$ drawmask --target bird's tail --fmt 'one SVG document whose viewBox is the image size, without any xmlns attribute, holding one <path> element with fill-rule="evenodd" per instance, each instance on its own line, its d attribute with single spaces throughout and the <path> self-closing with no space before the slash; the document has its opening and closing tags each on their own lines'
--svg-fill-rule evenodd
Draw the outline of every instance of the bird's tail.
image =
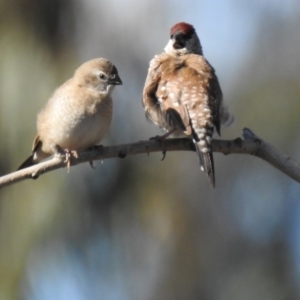
<svg viewBox="0 0 300 300">
<path fill-rule="evenodd" d="M 203 171 L 204 171 L 213 189 L 215 186 L 215 178 L 214 163 L 213 154 L 211 149 L 201 147 L 201 143 L 194 140 L 196 150 L 199 158 L 201 169 Z"/>
<path fill-rule="evenodd" d="M 37 163 L 37 162 L 34 161 L 34 155 L 29 156 L 22 164 L 21 164 L 17 170 L 20 170 L 31 166 Z"/>
</svg>

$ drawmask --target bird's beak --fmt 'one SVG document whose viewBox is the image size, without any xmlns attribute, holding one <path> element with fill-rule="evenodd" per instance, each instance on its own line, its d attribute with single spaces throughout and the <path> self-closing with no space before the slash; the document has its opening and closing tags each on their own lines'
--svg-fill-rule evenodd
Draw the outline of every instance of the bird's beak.
<svg viewBox="0 0 300 300">
<path fill-rule="evenodd" d="M 180 31 L 179 33 L 175 33 L 172 37 L 173 47 L 176 49 L 180 49 L 185 47 L 185 43 L 183 35 Z"/>
<path fill-rule="evenodd" d="M 111 85 L 121 85 L 123 84 L 121 79 L 118 74 L 115 74 L 114 76 L 110 78 L 108 83 Z"/>
</svg>

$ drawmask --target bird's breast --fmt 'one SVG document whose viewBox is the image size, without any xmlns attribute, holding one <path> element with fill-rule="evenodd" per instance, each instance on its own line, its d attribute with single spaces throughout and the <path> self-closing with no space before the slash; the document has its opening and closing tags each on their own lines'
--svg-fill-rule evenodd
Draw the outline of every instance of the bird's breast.
<svg viewBox="0 0 300 300">
<path fill-rule="evenodd" d="M 53 105 L 50 110 L 42 112 L 38 121 L 38 131 L 45 148 L 51 147 L 51 144 L 59 145 L 62 149 L 77 150 L 83 150 L 99 143 L 107 132 L 110 126 L 112 117 L 112 99 L 109 97 L 103 101 L 83 101 L 79 102 L 65 101 L 57 105 Z"/>
</svg>

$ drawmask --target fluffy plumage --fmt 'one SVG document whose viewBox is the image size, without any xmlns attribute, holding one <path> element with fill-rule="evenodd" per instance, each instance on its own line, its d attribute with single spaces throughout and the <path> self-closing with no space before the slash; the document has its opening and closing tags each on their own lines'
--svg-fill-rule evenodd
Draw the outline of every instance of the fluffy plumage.
<svg viewBox="0 0 300 300">
<path fill-rule="evenodd" d="M 86 62 L 77 69 L 74 76 L 57 89 L 49 100 L 44 109 L 39 113 L 37 123 L 37 135 L 34 141 L 33 146 L 32 155 L 17 169 L 22 169 L 37 163 L 55 153 L 57 146 L 67 152 L 73 152 L 81 151 L 100 143 L 110 126 L 112 117 L 112 101 L 111 94 L 114 86 L 122 84 L 116 68 L 111 62 L 103 58 L 99 58 Z"/>
<path fill-rule="evenodd" d="M 169 132 L 177 134 L 183 133 L 194 140 L 202 171 L 204 170 L 213 188 L 215 184 L 214 162 L 211 143 L 214 127 L 220 135 L 220 127 L 222 120 L 223 111 L 227 113 L 227 120 L 230 118 L 227 110 L 223 107 L 222 98 L 222 92 L 215 71 L 202 54 L 202 48 L 198 37 L 193 26 L 183 22 L 177 24 L 171 28 L 171 38 L 163 53 L 155 56 L 150 63 L 148 73 L 143 92 L 143 103 L 147 118 L 155 124 Z"/>
</svg>

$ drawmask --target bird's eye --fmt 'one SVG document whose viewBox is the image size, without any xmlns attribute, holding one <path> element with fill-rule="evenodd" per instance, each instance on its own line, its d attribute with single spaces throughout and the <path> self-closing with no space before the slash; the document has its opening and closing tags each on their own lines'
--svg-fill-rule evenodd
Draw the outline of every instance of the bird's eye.
<svg viewBox="0 0 300 300">
<path fill-rule="evenodd" d="M 99 78 L 104 80 L 106 78 L 105 74 L 101 73 L 99 74 Z"/>
</svg>

